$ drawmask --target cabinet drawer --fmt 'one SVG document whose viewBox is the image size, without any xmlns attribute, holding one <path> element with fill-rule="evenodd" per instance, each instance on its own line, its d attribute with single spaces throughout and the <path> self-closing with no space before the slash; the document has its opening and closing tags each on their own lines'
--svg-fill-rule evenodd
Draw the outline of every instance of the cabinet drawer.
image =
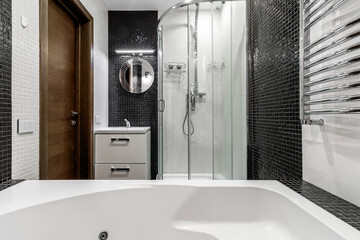
<svg viewBox="0 0 360 240">
<path fill-rule="evenodd" d="M 95 167 L 95 179 L 119 179 L 117 180 L 126 179 L 136 179 L 143 180 L 147 179 L 147 165 L 145 164 L 96 164 Z"/>
<path fill-rule="evenodd" d="M 150 133 L 145 134 L 96 134 L 95 139 L 95 163 L 146 163 L 147 161 L 149 148 L 147 139 L 148 139 Z"/>
</svg>

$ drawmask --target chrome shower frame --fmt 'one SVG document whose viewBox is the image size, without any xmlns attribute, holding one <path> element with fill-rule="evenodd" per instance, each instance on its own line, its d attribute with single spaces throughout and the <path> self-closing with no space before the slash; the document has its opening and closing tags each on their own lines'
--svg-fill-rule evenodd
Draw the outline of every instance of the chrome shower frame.
<svg viewBox="0 0 360 240">
<path fill-rule="evenodd" d="M 167 16 L 181 8 L 203 3 L 224 2 L 236 2 L 241 0 L 185 0 L 174 5 L 164 12 L 160 17 L 158 21 L 157 29 L 158 43 L 157 45 L 158 49 L 158 57 L 157 55 L 158 63 L 158 122 L 163 123 L 163 113 L 165 110 L 165 102 L 163 99 L 163 81 L 162 83 L 163 75 L 163 54 L 162 50 L 163 44 L 162 40 L 163 30 L 161 26 L 164 20 Z M 163 180 L 163 126 L 159 124 L 158 129 L 158 173 L 156 179 L 159 180 Z M 248 21 L 250 13 L 250 8 L 247 0 L 242 0 L 246 2 L 247 2 L 246 13 L 246 24 L 247 28 L 246 33 L 248 37 L 246 38 L 247 50 L 247 55 L 249 52 L 249 27 Z M 190 147 L 189 145 L 188 158 L 188 179 L 191 180 L 191 168 Z M 249 64 L 247 60 L 246 77 L 248 83 L 249 69 Z M 190 93 L 192 91 L 188 83 L 187 93 Z M 190 98 L 188 98 L 188 106 L 191 106 Z M 200 98 L 206 94 L 198 93 Z M 190 126 L 190 117 L 188 117 L 188 126 Z M 248 130 L 248 126 L 245 128 L 247 129 L 247 138 L 249 138 Z M 247 112 L 246 120 L 248 118 L 248 110 Z M 189 59 L 188 61 L 188 67 L 189 65 Z"/>
</svg>

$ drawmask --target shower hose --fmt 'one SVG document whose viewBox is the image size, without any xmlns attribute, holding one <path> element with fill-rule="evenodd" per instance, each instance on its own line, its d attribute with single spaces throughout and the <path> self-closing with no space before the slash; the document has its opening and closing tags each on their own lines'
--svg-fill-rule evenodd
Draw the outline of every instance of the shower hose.
<svg viewBox="0 0 360 240">
<path fill-rule="evenodd" d="M 182 128 L 184 135 L 189 136 L 188 132 L 187 134 L 185 130 L 185 125 L 186 121 L 189 116 L 189 112 L 187 111 L 185 116 L 184 119 Z M 189 128 L 190 132 L 190 136 L 192 136 L 194 133 L 194 126 L 192 122 L 192 120 L 190 120 L 190 130 Z"/>
</svg>

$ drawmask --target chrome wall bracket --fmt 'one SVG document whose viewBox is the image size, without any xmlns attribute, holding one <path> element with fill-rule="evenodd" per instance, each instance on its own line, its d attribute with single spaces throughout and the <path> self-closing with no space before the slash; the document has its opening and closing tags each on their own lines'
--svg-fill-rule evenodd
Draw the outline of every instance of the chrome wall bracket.
<svg viewBox="0 0 360 240">
<path fill-rule="evenodd" d="M 324 120 L 322 119 L 313 120 L 311 119 L 304 119 L 306 120 L 301 120 L 301 124 L 304 125 L 324 125 Z"/>
</svg>

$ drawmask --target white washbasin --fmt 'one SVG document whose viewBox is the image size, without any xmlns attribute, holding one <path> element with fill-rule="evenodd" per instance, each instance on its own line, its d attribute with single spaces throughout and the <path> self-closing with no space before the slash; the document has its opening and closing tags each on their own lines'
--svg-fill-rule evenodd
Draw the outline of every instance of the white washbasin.
<svg viewBox="0 0 360 240">
<path fill-rule="evenodd" d="M 133 127 L 129 128 L 123 127 L 106 127 L 108 128 L 103 128 L 95 129 L 94 131 L 95 135 L 97 133 L 116 133 L 120 134 L 124 133 L 129 134 L 141 134 L 146 133 L 150 131 L 150 127 Z"/>
</svg>

